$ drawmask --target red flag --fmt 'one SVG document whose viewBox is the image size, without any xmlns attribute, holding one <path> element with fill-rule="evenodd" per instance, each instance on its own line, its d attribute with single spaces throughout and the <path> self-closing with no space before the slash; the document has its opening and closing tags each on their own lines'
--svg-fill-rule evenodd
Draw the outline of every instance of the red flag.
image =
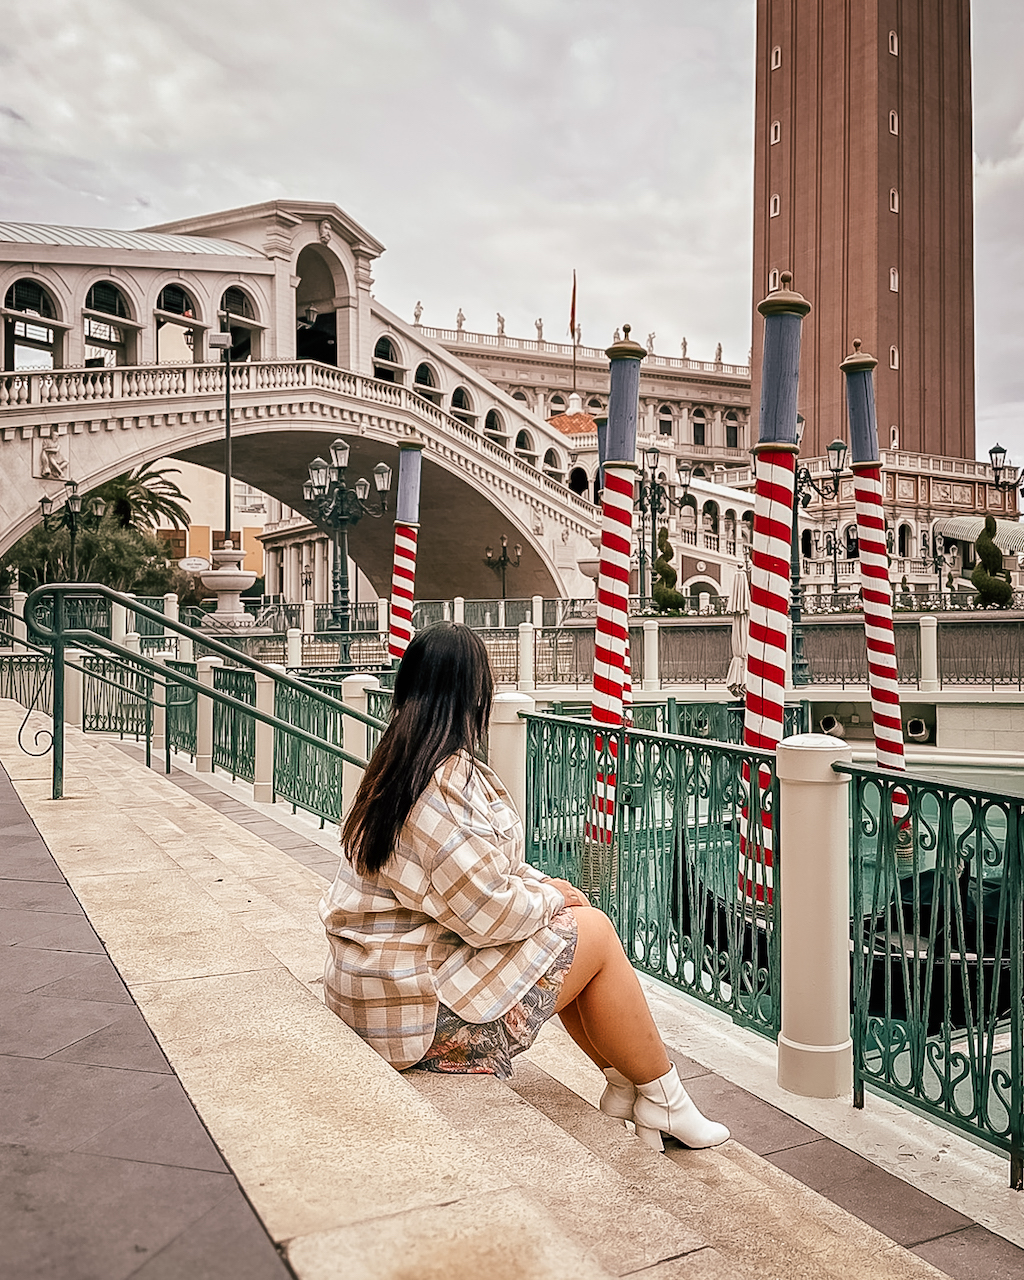
<svg viewBox="0 0 1024 1280">
<path fill-rule="evenodd" d="M 573 275 L 573 283 L 571 304 L 569 333 L 572 340 L 575 342 L 576 332 L 576 272 L 574 268 Z"/>
</svg>

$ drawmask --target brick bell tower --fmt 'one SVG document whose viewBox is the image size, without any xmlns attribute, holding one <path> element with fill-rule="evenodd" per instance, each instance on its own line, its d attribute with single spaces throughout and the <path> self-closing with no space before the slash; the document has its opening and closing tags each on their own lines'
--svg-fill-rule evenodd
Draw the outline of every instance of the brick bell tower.
<svg viewBox="0 0 1024 1280">
<path fill-rule="evenodd" d="M 879 360 L 875 376 L 880 445 L 913 452 L 969 459 L 975 458 L 972 121 L 969 0 L 757 0 L 753 301 L 759 303 L 785 269 L 814 307 L 803 330 L 799 408 L 806 422 L 802 454 L 822 457 L 829 441 L 846 430 L 840 363 L 857 337 Z M 756 414 L 760 398 L 761 318 L 754 312 L 752 405 Z"/>
</svg>

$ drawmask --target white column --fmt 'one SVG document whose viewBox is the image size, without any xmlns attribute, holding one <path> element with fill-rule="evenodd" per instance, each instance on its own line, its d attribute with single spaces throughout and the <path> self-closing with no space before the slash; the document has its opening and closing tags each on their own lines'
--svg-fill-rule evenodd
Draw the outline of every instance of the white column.
<svg viewBox="0 0 1024 1280">
<path fill-rule="evenodd" d="M 299 668 L 303 666 L 302 655 L 302 631 L 298 628 L 288 628 L 286 634 L 286 666 L 290 668 Z"/>
<path fill-rule="evenodd" d="M 525 720 L 520 719 L 520 712 L 531 712 L 536 708 L 535 700 L 523 692 L 498 693 L 493 698 L 488 737 L 490 766 L 496 771 L 510 794 L 520 817 L 525 819 L 526 805 L 526 758 L 527 726 Z"/>
<path fill-rule="evenodd" d="M 920 670 L 919 675 L 921 692 L 937 692 L 940 687 L 938 676 L 937 635 L 938 619 L 931 615 L 924 615 L 919 619 L 920 639 Z"/>
<path fill-rule="evenodd" d="M 164 596 L 163 613 L 165 619 L 174 622 L 179 622 L 179 600 L 176 592 L 166 592 Z M 165 638 L 169 639 L 172 645 L 176 637 L 176 633 L 169 630 L 165 625 L 163 633 Z"/>
<path fill-rule="evenodd" d="M 659 625 L 656 619 L 644 619 L 643 624 L 643 677 L 641 687 L 643 691 L 658 691 L 660 687 L 659 654 Z"/>
<path fill-rule="evenodd" d="M 197 693 L 197 734 L 195 768 L 197 772 L 212 772 L 213 732 L 213 699 L 201 693 Z M 197 660 L 197 678 L 204 687 L 212 689 L 214 680 L 214 668 L 223 665 L 223 659 L 216 657 L 208 657 Z"/>
<path fill-rule="evenodd" d="M 89 654 L 85 650 L 69 648 L 65 650 L 65 667 L 64 671 L 65 691 L 65 722 L 67 726 L 81 730 L 84 723 L 84 675 L 81 670 L 70 665 L 72 661 L 80 667 L 83 661 Z"/>
<path fill-rule="evenodd" d="M 518 626 L 518 676 L 517 689 L 524 691 L 532 691 L 536 688 L 535 671 L 535 638 L 536 632 L 533 623 L 525 621 Z"/>
<path fill-rule="evenodd" d="M 464 624 L 465 620 L 465 599 L 459 595 L 453 598 L 453 621 L 457 624 Z"/>
<path fill-rule="evenodd" d="M 506 603 L 504 598 L 497 602 L 497 608 L 498 612 L 497 621 L 497 628 L 504 629 L 506 625 Z"/>
<path fill-rule="evenodd" d="M 272 803 L 274 798 L 273 778 L 274 758 L 274 726 L 255 720 L 255 756 L 253 798 L 256 803 Z M 274 714 L 276 682 L 273 677 L 261 672 L 255 672 L 255 705 L 257 710 L 266 714 Z"/>
<path fill-rule="evenodd" d="M 12 629 L 14 638 L 12 647 L 16 653 L 24 650 L 24 642 L 27 638 L 26 626 L 24 620 L 24 608 L 28 593 L 17 591 L 12 593 L 12 610 L 17 616 L 13 622 Z"/>
<path fill-rule="evenodd" d="M 363 714 L 367 714 L 367 693 L 369 689 L 380 689 L 379 681 L 374 677 L 362 675 L 351 675 L 342 680 L 342 699 L 346 705 Z M 349 753 L 364 761 L 368 759 L 367 725 L 354 717 L 346 716 L 343 721 L 343 747 Z M 343 760 L 342 769 L 342 805 L 339 817 L 343 819 L 353 801 L 363 776 L 364 768 Z"/>
<path fill-rule="evenodd" d="M 389 635 L 390 631 L 389 600 L 381 596 L 377 601 L 377 628 L 378 632 L 384 635 Z"/>
<path fill-rule="evenodd" d="M 111 639 L 114 644 L 124 645 L 128 629 L 127 622 L 127 611 L 125 606 L 115 601 L 111 601 Z"/>
<path fill-rule="evenodd" d="M 542 595 L 534 595 L 532 598 L 532 619 L 534 627 L 538 629 L 542 629 L 544 625 L 544 600 Z"/>
<path fill-rule="evenodd" d="M 312 600 L 303 600 L 302 605 L 302 625 L 301 629 L 303 634 L 312 635 L 315 631 L 315 602 Z"/>
<path fill-rule="evenodd" d="M 782 740 L 777 750 L 777 774 L 780 785 L 779 832 L 785 872 L 781 895 L 781 1030 L 778 1043 L 777 1083 L 786 1090 L 807 1097 L 841 1097 L 852 1090 L 852 1040 L 850 1035 L 849 872 L 849 776 L 833 772 L 832 764 L 852 760 L 851 748 L 826 734 L 801 734 Z"/>
</svg>

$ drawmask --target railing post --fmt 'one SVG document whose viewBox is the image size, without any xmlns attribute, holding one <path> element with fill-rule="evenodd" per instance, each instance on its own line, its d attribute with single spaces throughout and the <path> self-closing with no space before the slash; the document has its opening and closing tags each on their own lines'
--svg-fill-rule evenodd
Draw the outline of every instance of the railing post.
<svg viewBox="0 0 1024 1280">
<path fill-rule="evenodd" d="M 130 631 L 125 635 L 123 643 L 125 648 L 136 654 L 141 654 L 141 638 L 138 632 Z"/>
<path fill-rule="evenodd" d="M 346 705 L 363 714 L 367 714 L 368 690 L 381 688 L 379 682 L 375 677 L 363 675 L 350 675 L 342 680 L 342 700 Z M 366 761 L 369 755 L 367 725 L 354 717 L 345 717 L 343 721 L 343 744 L 345 751 Z M 362 779 L 363 768 L 342 760 L 342 790 L 340 818 L 343 820 L 354 798 Z"/>
<path fill-rule="evenodd" d="M 286 632 L 286 667 L 291 668 L 301 668 L 303 664 L 302 659 L 302 632 L 300 628 L 288 628 Z"/>
<path fill-rule="evenodd" d="M 808 1097 L 840 1097 L 852 1091 L 853 1064 L 850 1028 L 850 992 L 849 777 L 832 771 L 834 762 L 851 762 L 851 748 L 829 735 L 801 734 L 784 739 L 777 748 L 777 773 L 780 789 L 779 809 L 781 944 L 781 1030 L 778 1043 L 777 1083 L 789 1092 Z"/>
<path fill-rule="evenodd" d="M 214 703 L 211 697 L 197 694 L 197 727 L 195 768 L 197 773 L 213 771 L 213 739 Z M 223 659 L 216 657 L 200 658 L 197 663 L 197 678 L 202 685 L 209 689 L 213 688 L 215 668 L 223 665 Z"/>
<path fill-rule="evenodd" d="M 65 724 L 80 730 L 84 727 L 84 672 L 80 669 L 83 659 L 90 655 L 84 650 L 71 648 L 64 650 L 65 682 Z M 69 664 L 73 661 L 79 665 L 75 668 Z"/>
<path fill-rule="evenodd" d="M 179 622 L 179 600 L 176 592 L 168 592 L 164 594 L 163 614 L 165 619 L 174 622 Z M 165 640 L 173 642 L 173 638 L 176 633 L 168 630 L 165 625 L 163 633 Z"/>
<path fill-rule="evenodd" d="M 128 632 L 127 617 L 127 608 L 119 602 L 111 600 L 111 639 L 114 644 L 124 645 L 126 636 Z"/>
<path fill-rule="evenodd" d="M 166 675 L 162 678 L 154 677 L 152 684 L 153 719 L 152 723 L 151 754 L 165 761 L 165 771 L 169 773 L 169 759 L 167 751 Z M 163 665 L 163 660 L 158 654 L 152 654 L 153 659 Z"/>
<path fill-rule="evenodd" d="M 504 597 L 497 602 L 498 611 L 497 618 L 497 627 L 503 630 L 506 626 L 506 602 Z"/>
<path fill-rule="evenodd" d="M 465 598 L 460 596 L 455 596 L 452 601 L 453 609 L 453 622 L 457 624 L 465 624 Z"/>
<path fill-rule="evenodd" d="M 938 621 L 935 616 L 925 615 L 919 619 L 920 639 L 920 689 L 921 693 L 938 691 L 940 687 L 938 672 L 937 637 Z"/>
<path fill-rule="evenodd" d="M 390 624 L 389 599 L 381 597 L 377 601 L 377 629 L 380 634 L 385 635 L 390 635 Z"/>
<path fill-rule="evenodd" d="M 488 733 L 489 763 L 506 787 L 521 818 L 525 820 L 526 800 L 527 763 L 526 759 L 527 727 L 526 721 L 520 718 L 520 712 L 532 712 L 536 705 L 535 700 L 522 692 L 497 693 L 493 699 Z"/>
<path fill-rule="evenodd" d="M 542 629 L 544 625 L 544 599 L 542 595 L 537 594 L 532 597 L 532 619 L 534 627 L 538 630 Z"/>
<path fill-rule="evenodd" d="M 643 668 L 642 691 L 656 691 L 660 689 L 659 657 L 659 634 L 660 630 L 658 621 L 654 619 L 645 619 L 643 623 Z"/>
<path fill-rule="evenodd" d="M 27 638 L 26 628 L 24 620 L 24 608 L 28 593 L 17 591 L 12 593 L 12 610 L 17 616 L 13 622 L 13 640 L 12 647 L 15 652 L 25 651 L 24 642 Z"/>
<path fill-rule="evenodd" d="M 182 662 L 187 662 L 191 663 L 195 660 L 194 653 L 194 643 L 191 637 L 178 636 L 178 660 Z"/>
<path fill-rule="evenodd" d="M 301 630 L 303 634 L 310 635 L 315 634 L 315 602 L 310 600 L 304 600 L 302 603 L 301 618 Z"/>
<path fill-rule="evenodd" d="M 255 753 L 253 799 L 256 803 L 274 803 L 274 727 L 257 719 L 254 724 L 255 732 Z M 255 672 L 255 709 L 267 715 L 274 715 L 276 682 L 273 677 L 261 672 Z"/>
<path fill-rule="evenodd" d="M 535 663 L 535 640 L 536 632 L 533 622 L 523 621 L 518 628 L 518 674 L 517 689 L 524 691 L 533 691 L 536 686 Z"/>
</svg>

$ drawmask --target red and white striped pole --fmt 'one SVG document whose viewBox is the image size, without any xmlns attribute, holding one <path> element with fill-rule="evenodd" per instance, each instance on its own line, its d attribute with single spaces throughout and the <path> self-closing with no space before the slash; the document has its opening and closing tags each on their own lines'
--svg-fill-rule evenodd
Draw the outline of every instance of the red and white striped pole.
<svg viewBox="0 0 1024 1280">
<path fill-rule="evenodd" d="M 425 441 L 415 438 L 400 441 L 399 472 L 396 515 L 388 653 L 393 659 L 401 660 L 412 637 L 412 615 L 415 589 L 422 455 Z"/>
<path fill-rule="evenodd" d="M 788 272 L 781 275 L 782 287 L 769 294 L 757 307 L 765 319 L 758 445 L 754 449 L 756 482 L 752 550 L 751 595 L 746 670 L 744 745 L 760 751 L 774 751 L 783 735 L 786 676 L 786 643 L 797 442 L 797 406 L 802 321 L 812 307 L 803 296 L 789 288 L 792 278 Z M 749 761 L 743 767 L 745 798 L 741 815 L 739 885 L 742 895 L 757 902 L 772 902 L 773 851 L 772 816 L 764 806 L 769 778 L 763 769 L 754 785 Z M 758 815 L 752 822 L 751 809 Z"/>
<path fill-rule="evenodd" d="M 611 728 L 622 727 L 631 700 L 629 654 L 628 596 L 632 543 L 636 440 L 639 396 L 640 363 L 647 354 L 643 347 L 629 338 L 630 326 L 623 326 L 624 338 L 607 349 L 610 365 L 610 389 L 603 474 L 602 525 L 597 596 L 592 719 Z M 617 737 L 596 733 L 597 777 L 586 834 L 588 841 L 606 848 L 611 846 L 615 822 Z"/>
<path fill-rule="evenodd" d="M 904 742 L 892 610 L 892 597 L 883 506 L 883 493 L 872 373 L 877 364 L 876 358 L 862 352 L 860 339 L 854 341 L 854 351 L 840 366 L 845 376 L 856 508 L 867 658 L 877 765 L 883 769 L 905 771 Z M 897 830 L 897 849 L 906 852 L 909 847 L 909 802 L 905 791 L 897 786 L 892 795 L 893 821 Z"/>
</svg>

